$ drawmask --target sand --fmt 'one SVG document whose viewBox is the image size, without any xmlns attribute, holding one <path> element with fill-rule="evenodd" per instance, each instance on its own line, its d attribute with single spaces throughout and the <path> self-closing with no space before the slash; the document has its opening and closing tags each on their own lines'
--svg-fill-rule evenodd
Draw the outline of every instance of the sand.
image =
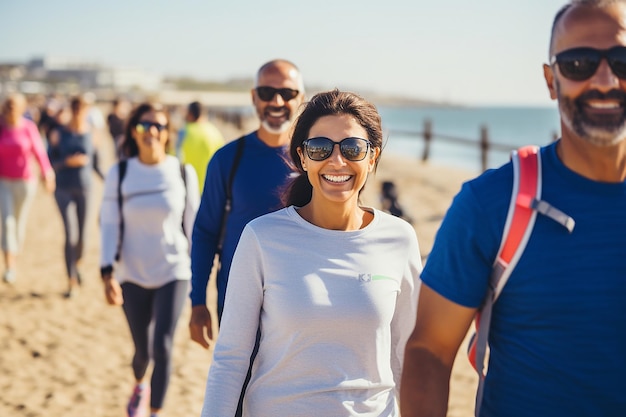
<svg viewBox="0 0 626 417">
<path fill-rule="evenodd" d="M 99 275 L 99 233 L 96 218 L 103 184 L 95 178 L 94 193 L 86 250 L 81 267 L 84 283 L 78 296 L 69 300 L 61 297 L 67 286 L 63 257 L 63 226 L 53 197 L 40 188 L 30 213 L 23 252 L 19 259 L 17 283 L 11 285 L 0 283 L 0 417 L 122 417 L 133 383 L 131 367 L 132 345 L 122 308 L 109 306 L 105 302 Z M 472 177 L 472 173 L 422 163 L 416 158 L 383 155 L 377 174 L 370 179 L 362 198 L 366 205 L 379 207 L 378 192 L 382 180 L 394 180 L 400 192 L 400 201 L 413 219 L 424 258 L 432 247 L 434 235 L 447 208 L 463 181 Z M 202 405 L 206 377 L 211 361 L 211 352 L 190 341 L 187 325 L 191 308 L 187 304 L 179 322 L 175 338 L 173 373 L 162 416 L 167 417 L 198 416 Z M 476 379 L 464 355 L 465 343 L 454 368 L 451 391 L 449 416 L 459 417 L 472 416 Z M 221 126 L 227 139 L 233 139 L 237 134 L 231 127 Z M 110 160 L 111 150 L 104 147 L 105 167 Z M 0 271 L 5 268 L 0 258 Z"/>
</svg>

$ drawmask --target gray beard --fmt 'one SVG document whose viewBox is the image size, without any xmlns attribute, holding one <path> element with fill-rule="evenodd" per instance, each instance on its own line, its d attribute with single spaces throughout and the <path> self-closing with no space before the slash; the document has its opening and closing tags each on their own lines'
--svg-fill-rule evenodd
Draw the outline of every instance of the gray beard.
<svg viewBox="0 0 626 417">
<path fill-rule="evenodd" d="M 602 147 L 606 147 L 615 145 L 626 139 L 626 120 L 622 120 L 619 125 L 612 125 L 603 124 L 603 125 L 592 123 L 585 118 L 578 109 L 571 99 L 559 98 L 559 105 L 562 121 L 570 130 L 574 132 L 581 138 L 591 144 Z"/>
<path fill-rule="evenodd" d="M 264 128 L 264 129 L 273 134 L 280 134 L 284 133 L 289 129 L 291 125 L 291 121 L 289 120 L 286 121 L 279 126 L 278 127 L 272 126 L 265 120 L 264 119 L 261 123 Z"/>
</svg>

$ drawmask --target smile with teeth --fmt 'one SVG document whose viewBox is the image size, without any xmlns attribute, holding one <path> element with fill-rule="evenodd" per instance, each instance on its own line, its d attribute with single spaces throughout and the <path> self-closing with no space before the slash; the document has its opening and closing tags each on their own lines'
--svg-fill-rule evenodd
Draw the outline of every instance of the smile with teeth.
<svg viewBox="0 0 626 417">
<path fill-rule="evenodd" d="M 274 108 L 267 108 L 265 112 L 267 116 L 275 118 L 279 118 L 284 117 L 287 115 L 287 109 L 283 107 L 279 108 L 278 108 L 272 107 Z"/>
<path fill-rule="evenodd" d="M 600 101 L 591 101 L 586 103 L 590 108 L 602 110 L 607 109 L 617 109 L 621 107 L 621 103 L 616 101 L 610 101 L 608 102 L 604 101 L 598 102 Z"/>
<path fill-rule="evenodd" d="M 352 175 L 331 175 L 325 174 L 321 176 L 326 180 L 330 182 L 337 183 L 341 183 L 346 182 L 351 179 Z"/>
</svg>

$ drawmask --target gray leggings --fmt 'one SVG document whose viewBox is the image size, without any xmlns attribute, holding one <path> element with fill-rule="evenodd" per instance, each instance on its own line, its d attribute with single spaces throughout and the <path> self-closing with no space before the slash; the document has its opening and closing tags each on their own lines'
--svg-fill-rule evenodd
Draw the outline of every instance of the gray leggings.
<svg viewBox="0 0 626 417">
<path fill-rule="evenodd" d="M 57 189 L 55 192 L 55 198 L 63 220 L 65 232 L 65 258 L 67 274 L 69 278 L 77 278 L 78 274 L 77 267 L 77 263 L 82 257 L 84 248 L 86 225 L 86 220 L 88 208 L 89 194 L 88 190 L 80 188 L 74 188 L 72 189 Z"/>
<path fill-rule="evenodd" d="M 32 180 L 8 179 L 2 178 L 0 181 L 0 187 L 1 247 L 3 251 L 15 254 L 19 252 L 25 233 L 26 221 L 31 204 L 36 193 L 37 187 L 37 182 Z"/>
<path fill-rule="evenodd" d="M 143 379 L 150 361 L 150 350 L 154 363 L 151 379 L 151 397 L 150 404 L 151 408 L 161 409 L 163 404 L 170 378 L 172 366 L 172 351 L 174 334 L 178 320 L 187 299 L 189 284 L 189 280 L 175 280 L 159 288 L 147 289 L 132 283 L 126 282 L 121 285 L 124 300 L 123 309 L 127 319 L 134 344 L 135 350 L 132 362 L 132 367 L 136 380 Z M 153 323 L 152 346 L 150 346 L 150 327 Z"/>
</svg>

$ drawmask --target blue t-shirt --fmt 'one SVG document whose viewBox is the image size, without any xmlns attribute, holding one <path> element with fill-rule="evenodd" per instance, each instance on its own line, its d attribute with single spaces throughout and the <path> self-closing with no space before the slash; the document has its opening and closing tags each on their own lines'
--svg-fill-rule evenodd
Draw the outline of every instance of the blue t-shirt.
<svg viewBox="0 0 626 417">
<path fill-rule="evenodd" d="M 490 335 L 491 354 L 480 416 L 623 416 L 626 412 L 626 271 L 626 183 L 601 183 L 584 178 L 565 167 L 556 155 L 556 143 L 542 148 L 542 199 L 571 216 L 577 222 L 571 235 L 563 226 L 539 214 L 528 245 L 494 307 Z M 422 275 L 423 282 L 441 295 L 463 306 L 479 307 L 486 292 L 491 268 L 500 243 L 511 193 L 513 173 L 510 163 L 464 184 L 445 217 Z"/>
<path fill-rule="evenodd" d="M 226 231 L 221 258 L 221 265 L 217 275 L 218 309 L 221 315 L 232 258 L 244 226 L 251 220 L 264 214 L 282 208 L 280 196 L 292 170 L 287 163 L 288 157 L 288 147 L 270 147 L 259 139 L 255 131 L 244 137 L 245 145 L 237 168 L 232 187 L 232 208 L 226 224 Z M 206 304 L 206 289 L 217 246 L 226 197 L 226 188 L 237 149 L 238 141 L 232 141 L 218 150 L 211 159 L 209 163 L 200 205 L 193 228 L 191 257 L 192 265 L 192 288 L 190 296 L 194 306 Z"/>
</svg>

